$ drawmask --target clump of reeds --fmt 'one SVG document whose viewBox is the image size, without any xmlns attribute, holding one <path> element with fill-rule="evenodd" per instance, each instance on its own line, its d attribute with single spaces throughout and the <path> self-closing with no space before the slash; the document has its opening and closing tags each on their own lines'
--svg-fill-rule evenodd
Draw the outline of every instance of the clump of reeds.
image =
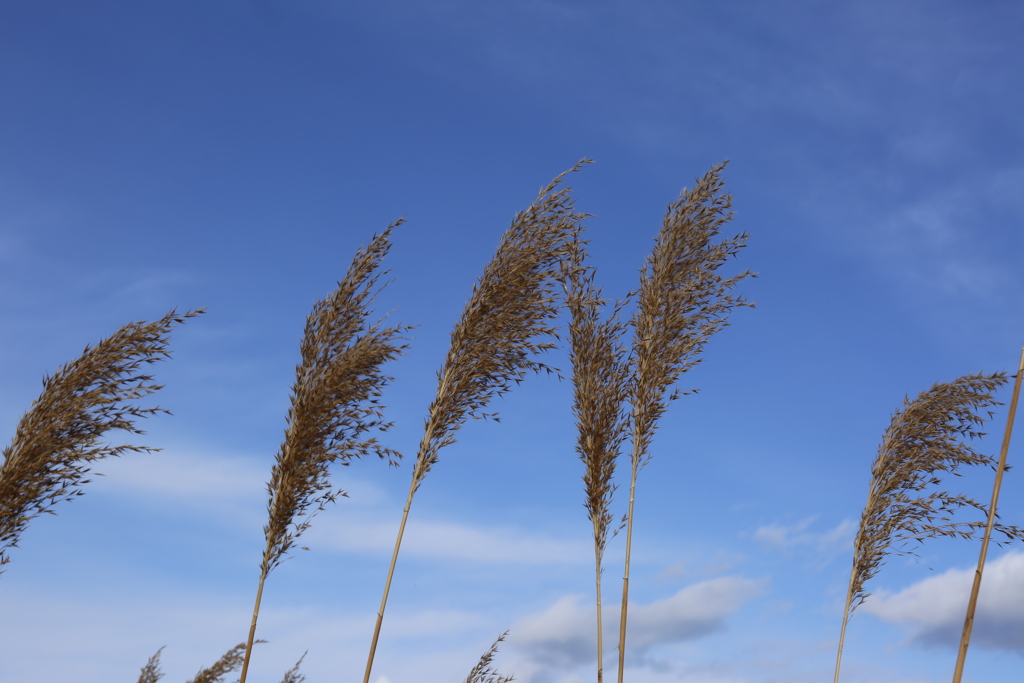
<svg viewBox="0 0 1024 683">
<path fill-rule="evenodd" d="M 497 653 L 498 649 L 498 644 L 503 641 L 508 634 L 508 631 L 504 631 L 496 640 L 471 671 L 464 683 L 509 683 L 514 680 L 513 676 L 501 676 L 491 665 L 494 657 Z"/>
<path fill-rule="evenodd" d="M 854 554 L 838 649 L 834 681 L 838 683 L 846 627 L 851 614 L 870 594 L 865 591 L 865 583 L 875 576 L 890 555 L 916 555 L 915 547 L 927 538 L 944 537 L 971 538 L 986 526 L 985 522 L 953 522 L 952 515 L 960 508 L 974 508 L 987 516 L 987 507 L 963 494 L 953 495 L 946 491 L 926 493 L 928 488 L 942 484 L 942 473 L 960 476 L 958 470 L 963 466 L 995 464 L 994 458 L 977 452 L 964 442 L 984 435 L 976 429 L 993 415 L 987 408 L 1000 404 L 991 393 L 1006 382 L 1006 374 L 1001 372 L 990 375 L 966 375 L 950 383 L 937 383 L 912 401 L 904 397 L 903 407 L 894 413 L 872 466 L 868 498 L 854 542 Z M 994 528 L 1010 539 L 1024 538 L 1024 532 L 1015 527 L 995 523 Z"/>
<path fill-rule="evenodd" d="M 621 340 L 627 325 L 619 319 L 620 305 L 614 306 L 607 318 L 602 315 L 606 301 L 601 299 L 601 289 L 595 285 L 593 269 L 585 265 L 586 256 L 584 242 L 574 244 L 574 250 L 566 263 L 566 306 L 570 314 L 569 332 L 574 398 L 573 409 L 578 431 L 576 450 L 584 464 L 585 508 L 592 525 L 595 555 L 595 577 L 597 640 L 597 682 L 603 682 L 603 629 L 601 584 L 602 562 L 612 518 L 610 507 L 615 487 L 612 480 L 619 451 L 628 431 L 628 414 L 624 406 L 628 393 L 629 368 L 625 348 Z"/>
<path fill-rule="evenodd" d="M 399 220 L 357 252 L 343 280 L 332 294 L 316 304 L 308 317 L 300 349 L 301 361 L 297 366 L 284 440 L 278 451 L 267 488 L 270 498 L 268 505 L 269 520 L 264 529 L 266 544 L 260 567 L 260 580 L 239 681 L 245 683 L 264 584 L 269 571 L 281 563 L 300 535 L 310 526 L 310 517 L 346 492 L 332 489 L 328 474 L 331 463 L 349 464 L 351 459 L 374 454 L 394 465 L 400 455 L 365 434 L 369 431 L 388 429 L 378 399 L 383 387 L 391 378 L 381 373 L 383 364 L 398 357 L 406 346 L 397 342 L 409 328 L 402 326 L 382 327 L 380 322 L 370 324 L 368 306 L 376 296 L 377 270 L 390 248 L 389 236 Z"/>
<path fill-rule="evenodd" d="M 368 683 L 390 587 L 413 496 L 436 460 L 441 448 L 454 443 L 456 431 L 469 419 L 495 417 L 483 412 L 490 400 L 510 390 L 512 384 L 520 382 L 529 372 L 552 371 L 549 367 L 534 359 L 534 355 L 552 348 L 555 343 L 539 339 L 556 334 L 554 323 L 559 311 L 555 288 L 558 281 L 562 263 L 571 249 L 570 243 L 578 234 L 582 214 L 575 214 L 569 188 L 555 190 L 567 173 L 579 169 L 584 160 L 543 188 L 536 201 L 525 211 L 517 215 L 503 236 L 495 255 L 476 284 L 462 316 L 451 334 L 451 345 L 438 375 L 438 391 L 429 408 L 391 561 L 371 644 L 363 681 Z"/>
<path fill-rule="evenodd" d="M 727 317 L 735 306 L 754 306 L 730 292 L 742 280 L 753 275 L 748 271 L 725 280 L 715 272 L 745 245 L 748 237 L 745 233 L 717 242 L 712 241 L 731 218 L 731 195 L 721 192 L 724 185 L 720 175 L 727 162 L 712 167 L 691 189 L 687 189 L 669 206 L 656 242 L 641 271 L 636 310 L 630 322 L 634 330 L 631 358 L 630 404 L 631 470 L 623 589 L 620 619 L 618 682 L 623 682 L 631 546 L 637 473 L 650 459 L 649 450 L 655 429 L 669 402 L 679 397 L 680 391 L 668 392 L 682 374 L 701 362 L 700 354 L 709 338 L 728 324 Z"/>
<path fill-rule="evenodd" d="M 69 500 L 83 493 L 80 487 L 89 482 L 85 477 L 94 461 L 128 452 L 152 452 L 160 449 L 125 444 L 114 445 L 100 441 L 112 429 L 141 435 L 145 433 L 135 426 L 134 419 L 168 411 L 158 407 L 142 408 L 132 403 L 162 388 L 153 382 L 152 375 L 138 373 L 141 367 L 167 357 L 168 334 L 172 327 L 204 312 L 200 309 L 182 314 L 172 311 L 154 323 L 132 322 L 92 347 L 87 346 L 82 355 L 43 380 L 43 391 L 20 421 L 11 444 L 3 450 L 3 462 L 0 466 L 0 568 L 11 560 L 5 550 L 15 546 L 30 520 L 42 513 L 53 513 L 51 509 L 59 500 Z"/>
<path fill-rule="evenodd" d="M 242 664 L 247 643 L 241 643 L 225 653 L 213 666 L 202 669 L 189 683 L 220 683 L 223 677 L 235 670 Z M 164 648 L 162 646 L 147 662 L 140 672 L 138 683 L 157 683 L 164 675 L 160 668 L 160 654 Z M 304 653 L 293 667 L 285 673 L 281 683 L 302 683 L 306 677 L 298 671 L 306 653 Z M 266 641 L 256 639 L 255 643 L 265 643 Z"/>
</svg>

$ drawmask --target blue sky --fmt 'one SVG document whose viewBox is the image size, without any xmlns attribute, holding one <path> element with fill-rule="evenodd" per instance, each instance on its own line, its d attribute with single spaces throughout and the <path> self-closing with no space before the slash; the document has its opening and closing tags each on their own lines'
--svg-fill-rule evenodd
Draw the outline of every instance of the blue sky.
<svg viewBox="0 0 1024 683">
<path fill-rule="evenodd" d="M 550 179 L 585 156 L 596 161 L 570 178 L 606 294 L 630 291 L 669 201 L 717 161 L 731 160 L 723 175 L 737 211 L 730 230 L 750 233 L 749 245 L 726 270 L 759 272 L 740 289 L 758 308 L 738 310 L 681 386 L 701 390 L 671 405 L 638 483 L 628 675 L 636 683 L 801 683 L 830 677 L 855 529 L 880 436 L 904 396 L 972 372 L 1014 371 L 1024 333 L 1024 181 L 1023 8 L 1016 2 L 657 2 L 273 1 L 73 2 L 5 2 L 0 10 L 0 429 L 10 436 L 48 373 L 127 322 L 205 305 L 209 313 L 173 331 L 173 359 L 154 367 L 163 388 L 154 401 L 175 413 L 146 421 L 140 443 L 164 450 L 102 463 L 83 497 L 31 522 L 0 581 L 0 680 L 129 681 L 161 645 L 167 681 L 184 681 L 245 637 L 258 575 L 269 471 L 281 436 L 305 316 L 342 276 L 356 249 L 401 215 L 378 310 L 418 329 L 383 399 L 395 424 L 387 444 L 412 456 L 452 325 L 508 223 Z M 497 665 L 526 683 L 592 681 L 592 557 L 567 382 L 536 376 L 495 404 L 501 423 L 469 423 L 416 496 L 374 667 L 376 683 L 460 681 L 498 633 L 511 628 Z M 365 461 L 335 472 L 350 496 L 316 517 L 301 551 L 268 579 L 251 682 L 276 682 L 303 652 L 309 681 L 359 681 L 411 470 Z M 951 541 L 924 545 L 921 560 L 893 558 L 870 586 L 877 594 L 855 613 L 847 638 L 844 682 L 936 683 L 950 679 L 977 544 Z M 996 683 L 1018 681 L 1024 652 L 1024 550 L 993 548 L 965 680 Z M 1006 522 L 1024 524 L 1024 479 L 1010 472 L 999 508 Z M 608 545 L 605 594 L 620 591 L 622 537 Z M 977 471 L 950 485 L 987 500 L 992 474 Z M 996 453 L 1007 413 L 1001 408 L 980 446 Z"/>
</svg>

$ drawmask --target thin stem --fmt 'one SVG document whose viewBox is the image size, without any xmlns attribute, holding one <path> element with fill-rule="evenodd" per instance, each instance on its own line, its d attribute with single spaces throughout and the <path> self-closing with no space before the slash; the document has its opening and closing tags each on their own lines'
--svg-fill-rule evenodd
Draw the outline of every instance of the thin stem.
<svg viewBox="0 0 1024 683">
<path fill-rule="evenodd" d="M 1014 387 L 1001 449 L 987 522 L 973 583 L 952 683 L 960 683 L 973 626 L 974 618 L 988 546 L 996 514 L 996 508 L 1012 432 L 1024 370 L 1024 347 L 1022 353 Z"/>
<path fill-rule="evenodd" d="M 388 596 L 405 528 L 409 514 L 413 497 L 417 487 L 417 478 L 414 474 L 403 513 L 395 544 L 381 603 L 376 622 L 364 675 L 363 683 L 368 683 L 370 677 Z"/>
<path fill-rule="evenodd" d="M 845 634 L 851 610 L 851 606 L 854 590 L 853 591 L 856 569 L 856 559 L 852 570 L 847 595 L 837 653 L 836 665 L 834 679 L 834 683 L 838 683 L 839 679 L 841 660 L 845 638 Z"/>
<path fill-rule="evenodd" d="M 259 573 L 259 585 L 256 589 L 256 603 L 253 607 L 253 620 L 249 627 L 249 638 L 246 642 L 246 652 L 242 659 L 242 673 L 239 677 L 239 683 L 246 683 L 246 677 L 249 672 L 249 660 L 252 656 L 253 650 L 253 640 L 256 636 L 256 621 L 259 617 L 259 606 L 263 599 L 263 585 L 266 581 L 266 576 L 270 571 L 270 556 L 273 551 L 273 539 L 267 532 L 266 539 L 266 546 L 263 550 L 263 560 L 260 564 Z M 272 510 L 274 505 L 278 500 L 278 496 L 281 491 L 281 485 L 274 489 L 273 495 L 270 500 L 269 510 Z M 294 423 L 289 425 L 285 440 L 285 450 L 295 427 Z"/>
<path fill-rule="evenodd" d="M 369 683 L 372 668 L 387 601 L 400 548 L 414 495 L 425 474 L 423 467 L 435 429 L 436 416 L 432 415 L 425 428 L 425 432 L 421 442 L 416 464 L 413 470 L 412 480 L 398 531 L 380 606 L 371 643 L 364 675 L 363 683 Z M 442 395 L 449 383 L 448 373 L 445 373 L 439 386 L 438 395 Z"/>
<path fill-rule="evenodd" d="M 601 584 L 601 575 L 602 571 L 601 566 L 602 559 L 599 547 L 595 544 L 596 589 L 597 649 L 597 683 L 603 683 L 603 632 L 602 609 Z"/>
<path fill-rule="evenodd" d="M 632 462 L 632 471 L 630 489 L 625 556 L 625 565 L 623 581 L 623 589 L 620 615 L 618 683 L 623 683 L 624 671 L 624 659 L 626 635 L 629 578 L 635 490 L 639 461 L 636 451 L 636 441 L 634 441 L 634 456 Z"/>
<path fill-rule="evenodd" d="M 247 675 L 257 622 L 265 580 L 268 572 L 265 565 L 261 572 L 253 613 L 250 629 L 248 636 L 239 683 L 245 683 Z"/>
</svg>

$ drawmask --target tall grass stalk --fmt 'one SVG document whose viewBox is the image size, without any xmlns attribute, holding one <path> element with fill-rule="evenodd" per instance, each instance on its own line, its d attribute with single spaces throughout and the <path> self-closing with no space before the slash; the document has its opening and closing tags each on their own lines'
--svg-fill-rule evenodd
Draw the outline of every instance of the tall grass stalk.
<svg viewBox="0 0 1024 683">
<path fill-rule="evenodd" d="M 713 166 L 691 189 L 684 190 L 677 201 L 670 204 L 654 247 L 641 270 L 637 309 L 633 317 L 632 378 L 630 390 L 632 447 L 630 489 L 619 638 L 618 682 L 622 683 L 624 671 L 631 548 L 637 473 L 649 459 L 650 444 L 659 419 L 680 392 L 666 393 L 682 374 L 699 363 L 704 345 L 712 335 L 727 325 L 727 316 L 735 306 L 753 306 L 742 297 L 730 293 L 739 282 L 752 274 L 747 271 L 726 280 L 715 272 L 746 245 L 746 233 L 716 243 L 712 242 L 724 224 L 731 219 L 731 196 L 722 192 L 724 184 L 720 176 L 724 163 Z"/>
<path fill-rule="evenodd" d="M 603 682 L 602 562 L 612 518 L 610 507 L 615 487 L 612 483 L 617 457 L 628 430 L 628 412 L 624 409 L 628 391 L 629 368 L 625 348 L 621 341 L 626 325 L 619 318 L 620 306 L 616 305 L 606 319 L 602 320 L 602 309 L 606 302 L 601 299 L 601 291 L 594 283 L 594 271 L 586 266 L 584 244 L 578 242 L 566 269 L 566 304 L 569 311 L 570 357 L 573 369 L 574 401 L 573 410 L 578 429 L 576 449 L 585 465 L 585 508 L 592 524 L 595 556 L 595 581 L 597 636 L 597 682 Z"/>
<path fill-rule="evenodd" d="M 865 591 L 865 583 L 877 574 L 889 554 L 917 555 L 913 548 L 927 538 L 942 537 L 972 538 L 985 524 L 978 522 L 952 522 L 956 510 L 967 506 L 988 514 L 985 506 L 962 494 L 953 495 L 945 491 L 924 494 L 927 488 L 942 484 L 941 473 L 949 473 L 958 476 L 960 467 L 974 465 L 993 465 L 996 461 L 990 456 L 978 453 L 962 441 L 981 437 L 985 433 L 975 430 L 992 416 L 989 406 L 999 405 L 991 393 L 1007 381 L 1005 372 L 989 375 L 966 375 L 950 383 L 938 383 L 912 401 L 905 398 L 901 409 L 895 412 L 885 433 L 872 469 L 868 498 L 854 542 L 854 554 L 838 647 L 834 683 L 838 683 L 846 628 L 851 614 L 870 594 Z M 994 527 L 1009 539 L 1024 538 L 1021 529 L 996 523 Z"/>
<path fill-rule="evenodd" d="M 357 252 L 346 274 L 333 293 L 315 305 L 307 320 L 287 416 L 284 440 L 277 453 L 268 487 L 268 522 L 264 528 L 266 543 L 260 566 L 260 577 L 248 638 L 244 648 L 240 683 L 246 680 L 264 585 L 269 572 L 283 561 L 301 534 L 310 527 L 312 516 L 346 492 L 332 489 L 328 467 L 333 463 L 348 465 L 350 460 L 373 454 L 395 465 L 400 454 L 381 445 L 375 438 L 364 436 L 371 430 L 386 430 L 391 424 L 383 422 L 383 407 L 377 402 L 383 387 L 391 378 L 382 374 L 382 365 L 400 355 L 406 346 L 398 343 L 408 326 L 381 327 L 381 321 L 370 324 L 368 307 L 377 294 L 378 268 L 390 249 L 389 236 L 399 220 Z"/>
<path fill-rule="evenodd" d="M 1007 468 L 1006 462 L 1024 371 L 1024 348 L 1022 351 L 1010 405 L 990 504 L 977 567 L 973 582 L 953 678 L 953 683 L 961 683 L 964 665 L 973 626 L 974 618 L 988 547 L 995 521 L 997 505 L 1003 474 Z"/>
<path fill-rule="evenodd" d="M 79 358 L 61 367 L 52 375 L 43 379 L 43 391 L 17 425 L 13 441 L 3 451 L 3 462 L 0 466 L 0 568 L 10 561 L 7 549 L 16 547 L 21 534 L 31 520 L 42 513 L 55 514 L 51 509 L 59 500 L 69 500 L 84 493 L 80 488 L 90 480 L 84 478 L 95 461 L 129 452 L 154 452 L 160 449 L 129 445 L 102 444 L 100 439 L 113 429 L 141 435 L 143 431 L 135 426 L 134 419 L 169 412 L 158 407 L 141 408 L 131 403 L 163 388 L 154 383 L 151 375 L 137 373 L 140 368 L 170 355 L 167 349 L 168 335 L 172 327 L 204 312 L 200 309 L 181 314 L 172 311 L 154 323 L 131 322 L 93 347 L 87 346 Z"/>
<path fill-rule="evenodd" d="M 440 449 L 455 442 L 455 433 L 468 419 L 495 417 L 483 412 L 491 399 L 506 392 L 529 373 L 553 370 L 533 357 L 554 347 L 554 342 L 537 340 L 557 334 L 553 322 L 559 311 L 555 289 L 562 261 L 567 257 L 583 216 L 574 212 L 569 188 L 556 189 L 566 175 L 589 161 L 585 159 L 554 179 L 527 210 L 517 215 L 501 239 L 497 252 L 476 284 L 459 322 L 452 331 L 450 348 L 438 375 L 438 389 L 427 415 L 398 532 L 369 651 L 363 682 L 369 681 L 388 596 L 413 497 L 432 466 L 436 463 Z"/>
</svg>

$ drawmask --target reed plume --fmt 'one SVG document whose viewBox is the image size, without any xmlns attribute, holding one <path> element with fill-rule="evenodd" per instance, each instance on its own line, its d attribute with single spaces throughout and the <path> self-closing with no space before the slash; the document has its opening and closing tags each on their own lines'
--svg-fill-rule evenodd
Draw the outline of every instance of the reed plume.
<svg viewBox="0 0 1024 683">
<path fill-rule="evenodd" d="M 553 348 L 554 343 L 537 339 L 557 334 L 553 322 L 559 311 L 555 289 L 563 259 L 569 254 L 571 240 L 578 234 L 581 215 L 574 212 L 569 188 L 555 191 L 567 173 L 578 170 L 587 160 L 583 160 L 551 182 L 526 211 L 519 213 L 501 239 L 497 252 L 474 287 L 463 314 L 451 334 L 451 345 L 438 375 L 438 391 L 429 408 L 389 569 L 371 643 L 363 681 L 368 683 L 390 587 L 413 496 L 437 459 L 440 449 L 455 442 L 455 433 L 469 418 L 495 418 L 483 411 L 491 399 L 505 393 L 532 372 L 552 372 L 551 368 L 534 359 L 535 355 Z"/>
<path fill-rule="evenodd" d="M 601 299 L 601 290 L 594 284 L 594 270 L 585 265 L 586 254 L 583 241 L 579 241 L 566 265 L 566 305 L 569 311 L 570 358 L 573 370 L 574 399 L 573 412 L 577 422 L 578 433 L 576 450 L 584 464 L 585 508 L 592 525 L 595 555 L 595 582 L 597 625 L 597 682 L 603 682 L 603 629 L 601 584 L 602 562 L 612 518 L 610 507 L 615 487 L 612 482 L 619 450 L 628 433 L 628 413 L 625 408 L 628 391 L 629 370 L 625 346 L 620 342 L 627 325 L 619 319 L 620 306 L 616 305 L 606 319 L 602 321 L 602 308 L 606 302 Z"/>
<path fill-rule="evenodd" d="M 391 378 L 381 373 L 381 365 L 398 357 L 407 346 L 396 343 L 409 328 L 404 326 L 382 327 L 380 321 L 370 324 L 368 306 L 376 296 L 377 270 L 390 248 L 389 237 L 397 221 L 356 253 L 346 275 L 333 293 L 315 305 L 307 320 L 300 348 L 301 362 L 297 365 L 284 440 L 277 453 L 268 487 L 268 522 L 264 529 L 266 544 L 260 567 L 260 580 L 239 682 L 245 683 L 264 584 L 268 573 L 283 561 L 301 534 L 310 527 L 312 516 L 346 492 L 333 489 L 329 479 L 329 464 L 348 465 L 350 460 L 373 454 L 395 465 L 400 454 L 381 445 L 375 438 L 365 436 L 369 430 L 385 430 L 392 425 L 383 421 L 383 407 L 377 402 L 383 388 Z"/>
<path fill-rule="evenodd" d="M 464 683 L 509 683 L 514 680 L 513 676 L 501 676 L 491 665 L 494 657 L 497 653 L 498 649 L 498 644 L 503 641 L 508 634 L 507 630 L 500 635 L 471 671 Z"/>
<path fill-rule="evenodd" d="M 242 643 L 227 652 L 212 667 L 202 669 L 190 683 L 216 683 L 225 675 L 238 668 L 242 661 L 241 651 L 245 649 L 246 644 Z M 164 675 L 160 668 L 160 654 L 165 647 L 161 647 L 147 662 L 140 672 L 138 683 L 157 683 Z M 306 654 L 305 652 L 293 667 L 285 673 L 281 683 L 302 683 L 306 677 L 298 671 Z M 265 643 L 266 641 L 258 640 L 254 643 Z"/>
<path fill-rule="evenodd" d="M 160 449 L 125 444 L 117 446 L 99 441 L 109 430 L 120 430 L 139 435 L 146 433 L 135 426 L 134 419 L 169 412 L 158 407 L 143 408 L 131 403 L 163 388 L 154 383 L 151 375 L 138 373 L 140 368 L 170 355 L 167 350 L 168 334 L 173 326 L 202 313 L 204 308 L 182 314 L 172 311 L 153 323 L 131 322 L 93 347 L 86 346 L 82 355 L 43 380 L 43 391 L 20 421 L 11 444 L 3 450 L 3 462 L 0 466 L 0 568 L 9 562 L 8 548 L 16 547 L 21 534 L 32 519 L 42 513 L 54 514 L 51 509 L 59 500 L 69 500 L 84 493 L 80 487 L 89 482 L 85 477 L 93 463 L 104 458 L 130 452 L 154 452 Z"/>
<path fill-rule="evenodd" d="M 281 682 L 282 683 L 303 683 L 306 679 L 305 675 L 299 672 L 300 667 L 308 651 L 306 651 L 291 669 L 286 672 Z"/>
<path fill-rule="evenodd" d="M 1003 474 L 1009 468 L 1006 463 L 1024 372 L 1024 348 L 1022 350 L 1014 386 L 996 472 L 991 500 L 988 510 L 988 516 L 980 550 L 978 562 L 973 582 L 954 671 L 953 683 L 961 683 L 966 656 L 973 627 L 975 610 L 980 591 L 982 577 L 987 555 L 988 546 L 995 523 L 996 512 Z"/>
<path fill-rule="evenodd" d="M 631 361 L 632 379 L 630 391 L 632 451 L 624 578 L 620 620 L 618 682 L 622 683 L 624 670 L 630 559 L 637 472 L 650 460 L 649 450 L 655 429 L 669 402 L 679 397 L 680 391 L 667 392 L 683 373 L 698 364 L 705 344 L 712 335 L 727 325 L 727 317 L 735 306 L 753 306 L 742 297 L 729 293 L 740 281 L 752 275 L 748 270 L 727 280 L 717 275 L 715 271 L 746 245 L 746 233 L 715 243 L 711 241 L 731 218 L 731 196 L 722 192 L 724 184 L 720 176 L 724 163 L 713 166 L 692 188 L 684 190 L 676 202 L 670 203 L 657 240 L 641 271 L 637 307 L 631 321 L 634 332 Z"/>
<path fill-rule="evenodd" d="M 147 662 L 147 664 L 142 668 L 138 679 L 138 683 L 157 683 L 164 675 L 160 668 L 160 655 L 164 647 L 160 647 L 157 651 Z"/>
<path fill-rule="evenodd" d="M 202 669 L 187 683 L 221 683 L 223 677 L 239 668 L 243 661 L 243 654 L 246 649 L 246 643 L 241 643 L 227 652 L 215 663 L 210 667 Z M 267 641 L 257 641 L 255 642 L 262 643 Z"/>
<path fill-rule="evenodd" d="M 865 591 L 865 583 L 875 576 L 891 554 L 917 556 L 914 548 L 928 538 L 955 537 L 969 539 L 986 526 L 985 522 L 952 522 L 952 516 L 956 510 L 967 506 L 988 515 L 986 506 L 962 494 L 953 495 L 945 491 L 925 493 L 926 489 L 941 484 L 943 472 L 960 477 L 959 470 L 962 466 L 995 464 L 994 458 L 974 450 L 963 441 L 981 437 L 984 433 L 977 430 L 993 413 L 985 409 L 1000 404 L 991 393 L 1007 381 L 1004 372 L 991 375 L 966 375 L 950 383 L 937 383 L 912 401 L 904 398 L 903 407 L 894 413 L 872 466 L 868 498 L 854 542 L 854 554 L 837 655 L 834 682 L 838 683 L 846 628 L 850 615 L 870 594 Z M 995 523 L 994 528 L 1010 539 L 1024 538 L 1024 532 L 1015 527 Z"/>
</svg>

